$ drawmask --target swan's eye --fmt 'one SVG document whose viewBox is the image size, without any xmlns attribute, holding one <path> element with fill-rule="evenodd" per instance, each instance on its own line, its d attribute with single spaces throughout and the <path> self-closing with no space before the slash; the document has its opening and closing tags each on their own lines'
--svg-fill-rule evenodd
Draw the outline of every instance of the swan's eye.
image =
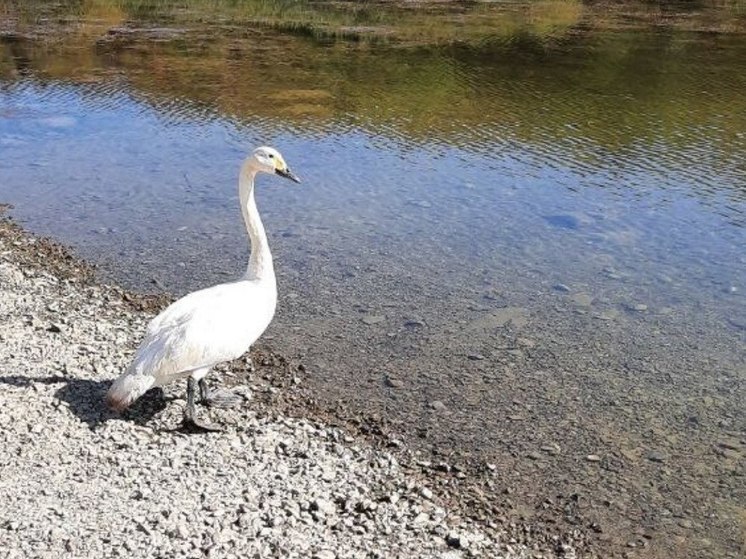
<svg viewBox="0 0 746 559">
<path fill-rule="evenodd" d="M 273 160 L 274 156 L 273 154 L 269 154 L 268 156 L 271 160 L 272 158 Z"/>
</svg>

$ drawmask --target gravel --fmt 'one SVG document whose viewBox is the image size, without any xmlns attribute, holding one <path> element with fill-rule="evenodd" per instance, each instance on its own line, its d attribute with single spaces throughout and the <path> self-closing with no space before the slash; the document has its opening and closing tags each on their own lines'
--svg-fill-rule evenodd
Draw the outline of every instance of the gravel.
<svg viewBox="0 0 746 559">
<path fill-rule="evenodd" d="M 200 409 L 205 418 L 226 427 L 223 433 L 191 435 L 178 431 L 183 405 L 183 385 L 152 391 L 122 418 L 104 409 L 102 399 L 111 380 L 126 366 L 151 314 L 135 310 L 119 290 L 17 263 L 17 244 L 34 242 L 26 238 L 13 242 L 0 238 L 0 315 L 1 361 L 0 435 L 4 452 L 0 456 L 0 546 L 9 558 L 77 556 L 115 557 L 154 556 L 371 558 L 376 557 L 534 557 L 542 554 L 522 545 L 501 542 L 499 533 L 449 511 L 447 496 L 436 495 L 392 455 L 359 441 L 338 429 L 310 419 L 294 419 L 280 415 L 263 416 L 248 404 L 234 410 Z"/>
</svg>

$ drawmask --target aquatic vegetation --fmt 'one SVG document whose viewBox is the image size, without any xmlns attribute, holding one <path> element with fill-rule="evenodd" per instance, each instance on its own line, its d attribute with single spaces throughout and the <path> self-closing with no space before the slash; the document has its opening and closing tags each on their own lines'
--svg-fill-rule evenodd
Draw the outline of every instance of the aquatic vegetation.
<svg viewBox="0 0 746 559">
<path fill-rule="evenodd" d="M 528 19 L 522 7 L 515 4 L 504 5 L 482 2 L 456 3 L 433 3 L 343 2 L 292 0 L 257 0 L 251 1 L 207 0 L 185 3 L 168 0 L 85 0 L 61 5 L 45 5 L 39 2 L 4 3 L 6 15 L 15 15 L 18 21 L 36 25 L 40 22 L 40 13 L 51 23 L 69 22 L 75 19 L 80 31 L 99 29 L 104 26 L 158 22 L 165 25 L 184 26 L 221 23 L 233 27 L 248 25 L 323 39 L 340 39 L 370 42 L 398 42 L 425 44 L 478 41 L 487 36 L 506 36 L 521 30 L 542 35 L 577 23 L 582 10 L 582 3 L 577 0 L 531 2 Z"/>
<path fill-rule="evenodd" d="M 59 25 L 73 25 L 79 33 L 94 33 L 113 26 L 157 23 L 170 26 L 190 26 L 211 23 L 237 28 L 246 26 L 269 29 L 326 40 L 337 39 L 374 43 L 423 44 L 477 44 L 483 41 L 526 35 L 545 39 L 570 30 L 576 26 L 603 23 L 604 27 L 638 25 L 659 25 L 713 31 L 733 31 L 746 29 L 746 9 L 736 0 L 700 2 L 695 6 L 677 3 L 662 5 L 639 1 L 619 3 L 587 3 L 580 0 L 541 0 L 521 2 L 412 2 L 301 0 L 197 0 L 187 3 L 171 0 L 83 0 L 54 4 L 33 0 L 26 2 L 6 0 L 0 2 L 0 14 L 21 24 L 35 25 L 43 23 L 53 28 Z"/>
</svg>

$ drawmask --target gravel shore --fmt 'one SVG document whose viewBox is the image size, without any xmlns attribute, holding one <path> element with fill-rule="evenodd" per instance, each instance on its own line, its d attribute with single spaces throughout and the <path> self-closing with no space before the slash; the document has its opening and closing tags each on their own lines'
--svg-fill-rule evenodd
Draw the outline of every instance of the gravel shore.
<svg viewBox="0 0 746 559">
<path fill-rule="evenodd" d="M 152 391 L 122 418 L 104 409 L 102 399 L 111 380 L 125 367 L 157 304 L 138 303 L 119 289 L 92 282 L 87 270 L 53 244 L 29 236 L 7 221 L 0 236 L 1 329 L 0 418 L 3 452 L 0 456 L 0 547 L 11 557 L 173 557 L 177 556 L 242 557 L 556 557 L 556 550 L 543 551 L 504 539 L 499 532 L 459 516 L 398 458 L 312 418 L 292 418 L 254 408 L 251 395 L 262 388 L 245 384 L 236 387 L 249 401 L 238 410 L 201 410 L 206 417 L 226 428 L 221 434 L 189 435 L 178 430 L 183 404 L 183 385 Z M 563 545 L 562 556 L 574 557 L 573 548 Z"/>
</svg>

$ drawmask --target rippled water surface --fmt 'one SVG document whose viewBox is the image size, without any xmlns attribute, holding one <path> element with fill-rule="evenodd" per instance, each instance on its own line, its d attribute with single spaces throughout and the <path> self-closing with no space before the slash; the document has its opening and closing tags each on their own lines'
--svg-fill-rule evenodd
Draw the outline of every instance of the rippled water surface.
<svg viewBox="0 0 746 559">
<path fill-rule="evenodd" d="M 389 418 L 395 429 L 437 458 L 497 462 L 503 474 L 496 485 L 519 496 L 494 500 L 523 517 L 559 516 L 568 496 L 581 494 L 583 526 L 600 523 L 601 543 L 669 546 L 691 556 L 738 556 L 746 533 L 744 474 L 746 335 L 746 16 L 737 3 L 662 10 L 643 4 L 615 8 L 571 2 L 460 4 L 418 9 L 352 4 L 302 4 L 277 12 L 282 3 L 212 3 L 208 14 L 167 2 L 96 1 L 68 8 L 41 3 L 0 2 L 0 199 L 15 205 L 14 215 L 32 230 L 58 238 L 101 266 L 102 274 L 139 289 L 182 292 L 238 275 L 248 252 L 236 200 L 237 169 L 246 152 L 258 143 L 276 145 L 305 183 L 297 188 L 265 177 L 257 196 L 275 255 L 281 294 L 279 313 L 267 337 L 269 345 L 308 366 L 310 385 L 322 402 Z"/>
</svg>

